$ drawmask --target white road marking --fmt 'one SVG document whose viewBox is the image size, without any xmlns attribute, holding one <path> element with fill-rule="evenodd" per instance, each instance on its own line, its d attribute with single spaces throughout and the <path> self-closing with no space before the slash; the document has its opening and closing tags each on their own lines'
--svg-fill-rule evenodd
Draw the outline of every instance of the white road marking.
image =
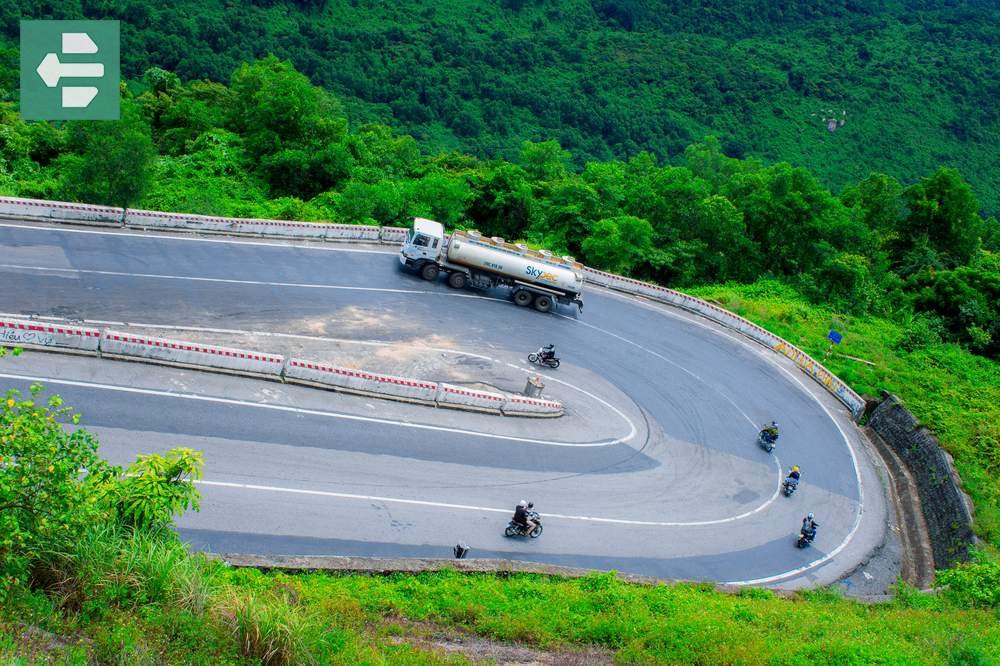
<svg viewBox="0 0 1000 666">
<path fill-rule="evenodd" d="M 599 442 L 585 443 L 558 442 L 554 441 L 496 434 L 442 426 L 438 426 L 356 415 L 256 402 L 154 389 L 147 389 L 106 384 L 9 373 L 0 373 L 0 378 L 14 379 L 103 390 L 165 397 L 264 409 L 314 416 L 381 424 L 413 429 L 435 431 L 492 439 L 559 447 L 578 448 L 591 448 L 611 446 L 623 443 L 623 438 Z"/>
<path fill-rule="evenodd" d="M 306 283 L 277 282 L 191 276 L 184 276 L 84 269 L 75 269 L 9 264 L 0 264 L 0 269 L 28 270 L 32 271 L 134 278 L 156 279 L 261 286 L 373 292 L 427 295 L 497 301 L 506 302 L 505 299 L 499 299 L 472 294 L 453 292 L 391 288 L 384 288 Z"/>
<path fill-rule="evenodd" d="M 701 322 L 669 311 L 667 306 L 652 303 L 634 296 L 612 292 L 621 299 L 631 301 L 668 316 L 681 319 L 734 341 L 750 349 L 755 355 L 778 368 L 782 372 L 819 406 L 837 429 L 846 445 L 852 461 L 859 495 L 858 510 L 851 530 L 836 548 L 825 555 L 801 567 L 767 577 L 741 581 L 733 581 L 727 584 L 748 586 L 772 583 L 796 576 L 829 561 L 847 547 L 859 528 L 864 511 L 864 487 L 856 454 L 850 440 L 838 421 L 816 395 L 792 372 L 770 354 L 762 353 L 765 348 L 746 340 L 740 335 L 726 328 L 722 331 Z M 640 345 L 632 343 L 640 348 L 646 350 Z M 657 353 L 646 349 L 652 354 Z"/>
<path fill-rule="evenodd" d="M 202 480 L 197 480 L 195 484 L 246 490 L 308 495 L 340 499 L 425 506 L 434 508 L 451 509 L 496 513 L 511 513 L 511 509 L 504 509 L 480 506 L 432 501 L 316 490 L 252 484 Z M 653 521 L 622 519 L 552 513 L 541 513 L 543 519 L 558 519 L 644 527 L 692 527 L 717 525 L 737 521 L 761 511 L 765 504 L 755 509 L 738 515 L 718 519 L 698 521 Z"/>
<path fill-rule="evenodd" d="M 662 360 L 667 363 L 676 367 L 713 391 L 729 403 L 756 429 L 759 425 L 745 412 L 727 395 L 717 388 L 710 385 L 694 372 L 673 360 L 634 341 L 597 326 L 566 315 L 556 314 L 559 316 L 617 339 L 628 344 L 636 347 Z"/>
<path fill-rule="evenodd" d="M 792 577 L 822 564 L 839 554 L 851 541 L 859 528 L 864 510 L 864 489 L 856 454 L 844 430 L 822 402 L 793 375 L 775 360 L 767 358 L 801 387 L 821 408 L 834 423 L 848 447 L 855 473 L 859 494 L 858 510 L 853 527 L 844 540 L 830 553 L 802 567 L 769 577 L 744 581 L 738 581 L 731 584 L 744 585 L 764 584 Z M 262 243 L 216 239 L 190 238 L 171 236 L 161 236 L 174 240 L 179 240 L 257 245 L 267 245 L 281 247 L 296 247 L 337 251 L 348 251 L 384 254 L 395 254 L 395 252 L 388 252 L 347 248 L 333 248 L 287 243 Z M 623 337 L 574 318 L 558 315 L 598 330 L 637 347 L 674 365 L 694 378 L 701 381 L 699 376 L 668 358 Z M 0 224 L 0 226 L 35 229 L 39 230 L 112 235 L 122 235 L 151 237 L 147 234 L 54 229 L 13 224 Z M 340 287 L 348 289 L 379 291 L 395 291 L 401 293 L 428 294 L 440 295 L 435 292 L 416 290 L 400 290 L 351 287 Z M 648 301 L 634 296 L 621 294 L 602 288 L 602 291 L 618 296 L 623 299 L 650 307 Z M 690 322 L 748 346 L 747 342 L 726 333 L 690 319 L 685 319 Z M 727 396 L 716 390 L 719 394 L 739 411 L 755 428 L 757 424 Z M 302 285 L 275 283 L 254 283 L 250 283 L 278 286 L 290 286 L 321 287 L 321 285 Z M 227 280 L 213 280 L 205 278 L 178 278 L 174 276 L 161 276 L 176 279 L 199 279 L 209 281 L 227 282 Z M 472 295 L 471 297 L 487 300 L 503 300 Z M 665 313 L 665 309 L 660 307 L 650 308 Z M 200 396 L 190 396 L 195 399 L 208 399 Z M 469 433 L 481 436 L 490 436 L 482 433 Z M 414 424 L 406 424 L 412 427 L 421 427 Z M 781 476 L 779 464 L 779 489 Z M 265 406 L 255 403 L 249 403 L 255 406 Z M 270 408 L 281 408 L 277 406 L 266 406 Z M 435 428 L 431 425 L 422 427 Z M 36 269 L 40 270 L 56 270 L 54 269 Z M 321 413 L 325 415 L 333 415 L 329 413 Z M 460 294 L 446 294 L 456 296 Z M 352 417 L 360 419 L 365 417 Z"/>
<path fill-rule="evenodd" d="M 326 245 L 305 244 L 299 239 L 291 239 L 287 242 L 275 242 L 248 240 L 240 240 L 229 238 L 207 238 L 198 236 L 174 235 L 170 232 L 158 232 L 155 236 L 149 232 L 121 231 L 101 231 L 89 229 L 63 228 L 35 226 L 28 224 L 0 223 L 0 227 L 33 230 L 54 233 L 70 233 L 92 235 L 124 236 L 148 239 L 211 243 L 304 249 L 311 250 L 371 254 L 397 255 L 395 251 L 378 250 L 344 247 L 333 247 Z"/>
<path fill-rule="evenodd" d="M 79 324 L 122 326 L 131 326 L 145 328 L 248 335 L 310 340 L 386 347 L 396 343 L 382 341 L 356 340 L 299 334 L 188 326 L 80 319 L 73 322 Z M 572 383 L 545 375 L 547 379 L 563 385 L 584 395 L 602 404 L 622 418 L 629 427 L 629 433 L 615 441 L 620 444 L 631 441 L 638 433 L 636 426 L 630 418 L 617 408 L 598 396 Z M 530 373 L 534 371 L 484 355 L 460 350 L 434 347 L 427 347 L 429 350 L 442 353 L 469 356 L 489 361 L 496 364 L 503 364 L 516 369 Z M 12 313 L 0 313 L 0 317 L 22 318 L 25 316 Z M 45 316 L 43 320 L 56 321 L 70 321 L 65 318 Z"/>
</svg>

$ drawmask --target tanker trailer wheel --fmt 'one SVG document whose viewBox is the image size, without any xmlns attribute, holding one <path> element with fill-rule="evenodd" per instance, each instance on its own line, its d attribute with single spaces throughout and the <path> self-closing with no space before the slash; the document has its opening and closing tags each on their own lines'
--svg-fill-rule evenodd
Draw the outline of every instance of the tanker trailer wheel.
<svg viewBox="0 0 1000 666">
<path fill-rule="evenodd" d="M 516 305 L 523 307 L 529 305 L 531 302 L 533 297 L 532 293 L 524 289 L 518 289 L 513 294 L 513 300 Z"/>
<path fill-rule="evenodd" d="M 534 308 L 540 312 L 549 312 L 553 306 L 553 301 L 550 296 L 542 294 L 537 296 L 534 301 Z"/>
<path fill-rule="evenodd" d="M 420 270 L 420 274 L 422 278 L 428 281 L 433 281 L 437 279 L 440 269 L 438 265 L 433 263 L 426 263 Z"/>
<path fill-rule="evenodd" d="M 465 287 L 467 281 L 466 274 L 459 272 L 453 272 L 448 275 L 447 282 L 450 287 L 457 289 L 461 289 Z"/>
</svg>

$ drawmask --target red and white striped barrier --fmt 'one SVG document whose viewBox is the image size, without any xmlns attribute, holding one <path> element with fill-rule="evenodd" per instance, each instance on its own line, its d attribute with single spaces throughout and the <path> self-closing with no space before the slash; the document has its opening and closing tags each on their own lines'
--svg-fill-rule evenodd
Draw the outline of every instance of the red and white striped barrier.
<svg viewBox="0 0 1000 666">
<path fill-rule="evenodd" d="M 30 347 L 70 349 L 84 352 L 97 353 L 100 341 L 101 330 L 77 326 L 17 319 L 0 319 L 0 345 L 9 346 L 26 346 Z"/>
<path fill-rule="evenodd" d="M 439 383 L 436 400 L 439 406 L 456 406 L 462 408 L 497 413 L 501 413 L 507 400 L 507 396 L 499 393 L 470 389 L 460 386 L 443 383 Z"/>
<path fill-rule="evenodd" d="M 178 229 L 192 231 L 201 231 L 219 233 L 236 233 L 236 219 L 201 215 L 168 213 L 155 211 L 128 209 L 125 215 L 125 226 L 133 228 L 152 229 Z"/>
<path fill-rule="evenodd" d="M 438 389 L 437 383 L 368 372 L 361 370 L 339 367 L 307 360 L 291 358 L 286 365 L 284 373 L 286 381 L 297 383 L 315 384 L 347 391 L 387 396 L 410 401 L 417 401 L 434 404 Z"/>
<path fill-rule="evenodd" d="M 124 210 L 119 208 L 67 202 L 37 200 L 12 197 L 0 197 L 0 217 L 20 219 L 91 224 L 103 226 L 121 226 Z"/>
<path fill-rule="evenodd" d="M 109 356 L 132 357 L 163 363 L 188 366 L 202 366 L 258 375 L 280 378 L 284 363 L 284 357 L 255 351 L 206 345 L 185 341 L 165 339 L 108 330 L 104 330 L 100 340 L 101 353 Z"/>
<path fill-rule="evenodd" d="M 375 226 L 335 224 L 311 222 L 255 219 L 251 218 L 232 218 L 129 209 L 125 215 L 125 223 L 127 227 L 147 229 L 175 229 L 213 233 L 253 235 L 271 237 L 282 237 L 327 240 L 345 240 L 376 241 L 380 240 L 380 228 Z"/>
<path fill-rule="evenodd" d="M 522 416 L 526 415 L 535 416 L 547 416 L 552 417 L 564 415 L 564 406 L 558 402 L 512 394 L 509 394 L 502 409 L 503 413 L 508 416 Z"/>
<path fill-rule="evenodd" d="M 402 244 L 406 239 L 408 232 L 408 228 L 388 227 L 380 227 L 380 240 L 385 243 L 396 244 Z"/>
</svg>

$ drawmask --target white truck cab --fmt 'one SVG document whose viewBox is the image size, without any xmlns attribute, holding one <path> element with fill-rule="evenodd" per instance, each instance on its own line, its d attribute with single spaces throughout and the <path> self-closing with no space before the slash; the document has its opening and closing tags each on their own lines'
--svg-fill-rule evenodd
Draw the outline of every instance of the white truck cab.
<svg viewBox="0 0 1000 666">
<path fill-rule="evenodd" d="M 413 227 L 409 230 L 401 250 L 400 261 L 403 265 L 413 265 L 425 261 L 437 261 L 444 246 L 444 228 L 442 224 L 435 221 L 415 217 Z"/>
</svg>

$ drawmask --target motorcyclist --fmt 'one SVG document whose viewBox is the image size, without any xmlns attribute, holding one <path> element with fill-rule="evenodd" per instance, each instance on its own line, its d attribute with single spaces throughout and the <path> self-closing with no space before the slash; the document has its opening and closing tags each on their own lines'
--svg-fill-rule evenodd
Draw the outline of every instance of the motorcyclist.
<svg viewBox="0 0 1000 666">
<path fill-rule="evenodd" d="M 523 499 L 516 504 L 513 520 L 522 530 L 523 528 L 525 534 L 530 534 L 537 525 L 536 521 L 532 519 L 530 512 L 533 507 L 533 503 L 530 503 Z"/>
<path fill-rule="evenodd" d="M 555 358 L 555 347 L 553 344 L 549 344 L 541 348 L 540 352 L 540 356 L 541 360 L 547 360 Z"/>
<path fill-rule="evenodd" d="M 803 520 L 801 532 L 809 542 L 810 541 L 814 540 L 816 535 L 817 529 L 819 525 L 814 519 L 814 515 L 811 511 Z"/>
<path fill-rule="evenodd" d="M 787 474 L 787 479 L 791 480 L 796 484 L 800 479 L 800 471 L 798 465 L 792 467 L 788 475 Z"/>
<path fill-rule="evenodd" d="M 764 425 L 761 430 L 762 437 L 767 441 L 772 442 L 776 442 L 779 436 L 779 429 L 778 424 L 773 420 L 770 425 Z"/>
</svg>

